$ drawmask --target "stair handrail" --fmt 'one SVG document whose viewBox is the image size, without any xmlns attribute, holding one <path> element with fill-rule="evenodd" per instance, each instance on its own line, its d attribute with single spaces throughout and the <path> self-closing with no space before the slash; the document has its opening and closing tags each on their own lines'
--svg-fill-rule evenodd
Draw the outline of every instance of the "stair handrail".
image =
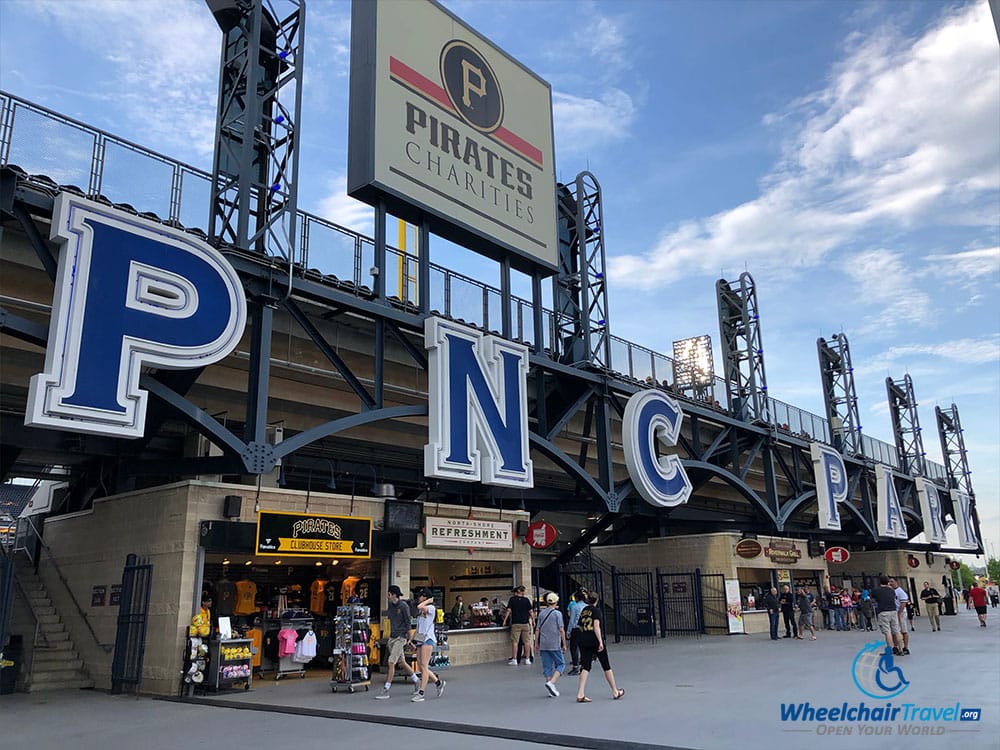
<svg viewBox="0 0 1000 750">
<path fill-rule="evenodd" d="M 54 554 L 42 537 L 30 516 L 24 518 L 30 526 L 42 549 L 47 555 L 59 579 L 92 637 L 95 644 L 106 652 L 110 652 L 114 648 L 114 644 L 101 643 L 89 620 L 88 615 L 82 607 L 73 592 L 56 559 Z"/>
</svg>

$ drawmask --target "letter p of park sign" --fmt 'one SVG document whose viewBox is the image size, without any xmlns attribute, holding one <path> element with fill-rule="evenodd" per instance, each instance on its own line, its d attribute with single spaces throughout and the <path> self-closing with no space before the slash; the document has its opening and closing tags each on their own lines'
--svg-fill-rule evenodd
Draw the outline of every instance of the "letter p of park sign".
<svg viewBox="0 0 1000 750">
<path fill-rule="evenodd" d="M 372 520 L 367 518 L 345 517 L 322 514 L 305 514 L 271 511 L 261 511 L 258 516 L 256 546 L 256 555 L 282 557 L 304 557 L 371 558 Z"/>
</svg>

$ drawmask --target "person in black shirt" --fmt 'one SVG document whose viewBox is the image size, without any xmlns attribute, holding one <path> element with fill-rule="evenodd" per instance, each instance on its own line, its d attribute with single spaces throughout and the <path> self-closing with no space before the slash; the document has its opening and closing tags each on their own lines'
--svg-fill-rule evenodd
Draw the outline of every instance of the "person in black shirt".
<svg viewBox="0 0 1000 750">
<path fill-rule="evenodd" d="M 579 677 L 577 703 L 590 703 L 591 699 L 585 695 L 585 688 L 594 658 L 598 660 L 603 670 L 614 700 L 618 700 L 624 696 L 625 690 L 618 687 L 607 655 L 605 635 L 602 626 L 602 617 L 601 608 L 597 606 L 599 596 L 592 592 L 587 595 L 587 605 L 581 612 L 578 624 L 581 631 L 580 646 L 581 669 Z"/>
<path fill-rule="evenodd" d="M 510 636 L 512 648 L 512 656 L 508 664 L 518 666 L 518 644 L 521 643 L 523 648 L 524 664 L 532 665 L 532 647 L 533 637 L 532 630 L 533 612 L 530 600 L 524 594 L 525 586 L 518 586 L 512 591 L 512 595 L 507 605 L 502 626 L 506 626 L 510 620 Z"/>
<path fill-rule="evenodd" d="M 902 648 L 902 638 L 897 611 L 895 590 L 889 584 L 889 577 L 882 575 L 879 580 L 881 584 L 871 592 L 877 608 L 877 620 L 879 628 L 885 637 L 887 646 L 891 648 L 894 655 L 900 655 Z"/>
<path fill-rule="evenodd" d="M 798 629 L 794 615 L 795 598 L 787 584 L 782 587 L 782 592 L 779 598 L 779 602 L 782 614 L 786 632 L 783 638 L 798 638 Z"/>
<path fill-rule="evenodd" d="M 929 582 L 924 581 L 922 590 L 920 594 L 920 598 L 923 603 L 933 632 L 940 631 L 940 609 L 941 597 L 938 591 L 931 586 Z"/>
<path fill-rule="evenodd" d="M 768 615 L 770 628 L 770 636 L 771 640 L 779 640 L 778 632 L 779 618 L 779 602 L 777 589 L 772 587 L 768 593 L 764 595 L 762 604 Z"/>
</svg>

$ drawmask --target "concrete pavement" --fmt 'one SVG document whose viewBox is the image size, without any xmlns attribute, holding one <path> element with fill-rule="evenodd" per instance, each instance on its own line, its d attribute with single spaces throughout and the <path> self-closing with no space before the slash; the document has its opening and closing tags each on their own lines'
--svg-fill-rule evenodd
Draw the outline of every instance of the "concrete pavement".
<svg viewBox="0 0 1000 750">
<path fill-rule="evenodd" d="M 73 746 L 74 750 L 178 747 L 177 737 L 219 747 L 293 745 L 299 747 L 328 746 L 334 737 L 338 747 L 383 747 L 398 740 L 439 748 L 535 748 L 556 747 L 638 749 L 652 746 L 705 750 L 719 748 L 842 747 L 846 733 L 869 749 L 895 747 L 903 740 L 908 750 L 1000 748 L 1000 609 L 990 611 L 990 628 L 979 628 L 974 613 L 962 609 L 957 616 L 943 618 L 943 631 L 932 633 L 922 617 L 911 640 L 911 656 L 895 659 L 910 686 L 889 701 L 864 695 L 851 673 L 855 657 L 865 644 L 879 640 L 876 633 L 819 631 L 817 641 L 771 640 L 765 635 L 659 639 L 654 643 L 609 644 L 611 663 L 626 697 L 614 702 L 601 673 L 592 673 L 587 692 L 593 703 L 577 704 L 575 677 L 560 680 L 561 698 L 551 698 L 544 689 L 539 660 L 531 667 L 493 663 L 441 670 L 449 685 L 440 700 L 430 690 L 425 703 L 410 703 L 408 687 L 397 680 L 389 701 L 373 700 L 381 683 L 378 674 L 370 692 L 331 692 L 328 672 L 319 669 L 305 679 L 257 680 L 252 691 L 233 691 L 194 700 L 172 701 L 115 697 L 96 691 L 0 696 L 0 714 L 4 719 L 0 748 L 53 748 Z M 782 707 L 808 703 L 811 709 L 861 705 L 884 710 L 887 705 L 900 709 L 892 719 L 782 721 Z M 959 722 L 956 706 L 972 720 Z"/>
</svg>

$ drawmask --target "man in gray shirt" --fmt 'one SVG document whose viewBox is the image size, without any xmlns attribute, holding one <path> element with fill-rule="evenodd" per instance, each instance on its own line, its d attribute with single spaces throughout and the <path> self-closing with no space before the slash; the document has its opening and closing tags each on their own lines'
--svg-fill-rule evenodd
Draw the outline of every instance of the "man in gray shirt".
<svg viewBox="0 0 1000 750">
<path fill-rule="evenodd" d="M 410 639 L 411 625 L 411 614 L 407 602 L 401 599 L 402 593 L 400 588 L 394 584 L 388 587 L 387 596 L 388 600 L 387 613 L 390 624 L 390 630 L 388 642 L 386 647 L 388 652 L 386 681 L 382 690 L 374 697 L 379 700 L 384 700 L 390 697 L 390 689 L 397 663 L 402 670 L 406 673 L 415 686 L 419 683 L 419 678 L 410 667 L 406 661 L 403 651 L 405 646 Z"/>
<path fill-rule="evenodd" d="M 561 695 L 555 685 L 565 668 L 566 639 L 563 614 L 558 608 L 559 595 L 550 591 L 545 598 L 546 607 L 538 614 L 536 632 L 535 651 L 541 656 L 546 689 L 553 698 Z"/>
</svg>

